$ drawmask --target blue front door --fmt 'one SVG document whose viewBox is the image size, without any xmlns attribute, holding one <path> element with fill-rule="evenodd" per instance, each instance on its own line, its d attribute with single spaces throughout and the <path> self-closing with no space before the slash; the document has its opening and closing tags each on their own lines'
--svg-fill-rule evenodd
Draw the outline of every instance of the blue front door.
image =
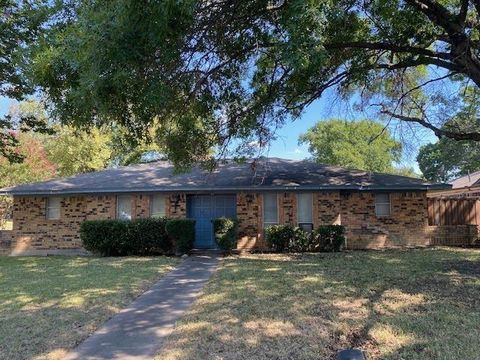
<svg viewBox="0 0 480 360">
<path fill-rule="evenodd" d="M 188 217 L 196 220 L 195 237 L 194 247 L 197 248 L 208 249 L 217 248 L 214 240 L 212 219 L 223 217 L 236 218 L 236 200 L 235 195 L 193 195 L 187 197 L 187 215 Z"/>
</svg>

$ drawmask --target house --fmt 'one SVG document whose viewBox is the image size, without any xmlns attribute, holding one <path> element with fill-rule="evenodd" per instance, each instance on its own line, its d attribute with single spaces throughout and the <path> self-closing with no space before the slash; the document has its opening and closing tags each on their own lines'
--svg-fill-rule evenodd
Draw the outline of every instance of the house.
<svg viewBox="0 0 480 360">
<path fill-rule="evenodd" d="M 195 248 L 214 248 L 211 219 L 223 216 L 237 218 L 239 222 L 238 249 L 265 249 L 264 228 L 273 224 L 297 224 L 308 231 L 322 224 L 343 224 L 347 232 L 347 247 L 352 249 L 406 246 L 422 246 L 431 244 L 431 234 L 435 229 L 428 225 L 427 190 L 451 188 L 445 184 L 430 184 L 420 179 L 327 166 L 307 161 L 298 161 L 275 158 L 262 158 L 242 163 L 228 161 L 210 173 L 195 166 L 190 173 L 175 174 L 173 166 L 165 161 L 116 168 L 65 178 L 1 189 L 0 194 L 13 196 L 13 229 L 10 234 L 12 254 L 46 254 L 80 250 L 82 245 L 79 235 L 80 224 L 85 220 L 98 219 L 129 219 L 153 216 L 165 216 L 173 218 L 189 217 L 196 220 Z"/>
<path fill-rule="evenodd" d="M 429 194 L 430 197 L 448 197 L 450 198 L 459 197 L 480 198 L 480 171 L 478 171 L 458 178 L 450 182 L 451 189 L 438 189 L 430 191 Z"/>
</svg>

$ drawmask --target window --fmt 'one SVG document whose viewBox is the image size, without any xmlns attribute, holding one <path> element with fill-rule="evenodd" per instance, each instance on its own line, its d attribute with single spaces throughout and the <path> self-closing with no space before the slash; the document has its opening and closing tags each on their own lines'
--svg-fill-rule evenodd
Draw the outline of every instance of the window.
<svg viewBox="0 0 480 360">
<path fill-rule="evenodd" d="M 117 196 L 117 219 L 125 220 L 129 220 L 132 218 L 131 213 L 131 197 L 127 195 L 120 195 L 122 196 Z"/>
<path fill-rule="evenodd" d="M 150 197 L 150 217 L 164 217 L 165 215 L 165 196 L 162 194 L 155 194 Z"/>
<path fill-rule="evenodd" d="M 263 201 L 264 209 L 263 213 L 264 219 L 264 227 L 266 227 L 272 225 L 278 224 L 278 215 L 277 194 L 275 193 L 265 193 L 263 196 Z"/>
<path fill-rule="evenodd" d="M 390 216 L 391 212 L 390 199 L 390 194 L 386 193 L 377 193 L 379 194 L 375 194 L 375 212 L 376 216 L 381 217 Z"/>
<path fill-rule="evenodd" d="M 50 220 L 56 220 L 60 219 L 61 198 L 59 197 L 48 197 L 47 199 L 46 218 Z"/>
<path fill-rule="evenodd" d="M 304 230 L 310 232 L 313 230 L 313 219 L 312 212 L 313 198 L 312 193 L 297 193 L 297 207 L 298 225 Z"/>
</svg>

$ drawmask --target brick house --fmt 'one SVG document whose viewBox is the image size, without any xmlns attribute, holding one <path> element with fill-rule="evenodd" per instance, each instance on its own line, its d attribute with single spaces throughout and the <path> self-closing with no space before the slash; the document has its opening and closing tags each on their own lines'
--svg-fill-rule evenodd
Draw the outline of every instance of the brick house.
<svg viewBox="0 0 480 360">
<path fill-rule="evenodd" d="M 0 194 L 13 196 L 13 229 L 9 234 L 12 254 L 41 254 L 71 252 L 83 249 L 78 230 L 82 221 L 94 219 L 129 219 L 152 216 L 187 217 L 196 219 L 196 232 L 195 247 L 210 248 L 214 246 L 211 219 L 222 216 L 234 217 L 239 220 L 238 249 L 265 249 L 263 230 L 267 225 L 288 223 L 298 225 L 308 230 L 323 224 L 343 224 L 347 231 L 347 247 L 353 249 L 429 245 L 430 234 L 437 229 L 428 226 L 427 201 L 427 189 L 449 189 L 447 184 L 430 184 L 419 179 L 347 169 L 304 161 L 297 161 L 274 158 L 243 163 L 227 162 L 211 173 L 195 167 L 190 173 L 174 174 L 172 165 L 165 161 L 116 168 L 59 179 L 2 189 Z"/>
</svg>

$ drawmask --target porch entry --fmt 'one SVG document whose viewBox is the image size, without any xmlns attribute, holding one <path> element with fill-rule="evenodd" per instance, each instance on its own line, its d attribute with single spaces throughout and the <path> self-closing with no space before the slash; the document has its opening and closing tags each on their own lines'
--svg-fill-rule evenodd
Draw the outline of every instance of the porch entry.
<svg viewBox="0 0 480 360">
<path fill-rule="evenodd" d="M 187 217 L 196 220 L 195 231 L 195 238 L 194 247 L 201 249 L 213 249 L 217 247 L 214 239 L 212 219 L 221 217 L 236 218 L 236 195 L 189 195 L 187 198 Z"/>
</svg>

